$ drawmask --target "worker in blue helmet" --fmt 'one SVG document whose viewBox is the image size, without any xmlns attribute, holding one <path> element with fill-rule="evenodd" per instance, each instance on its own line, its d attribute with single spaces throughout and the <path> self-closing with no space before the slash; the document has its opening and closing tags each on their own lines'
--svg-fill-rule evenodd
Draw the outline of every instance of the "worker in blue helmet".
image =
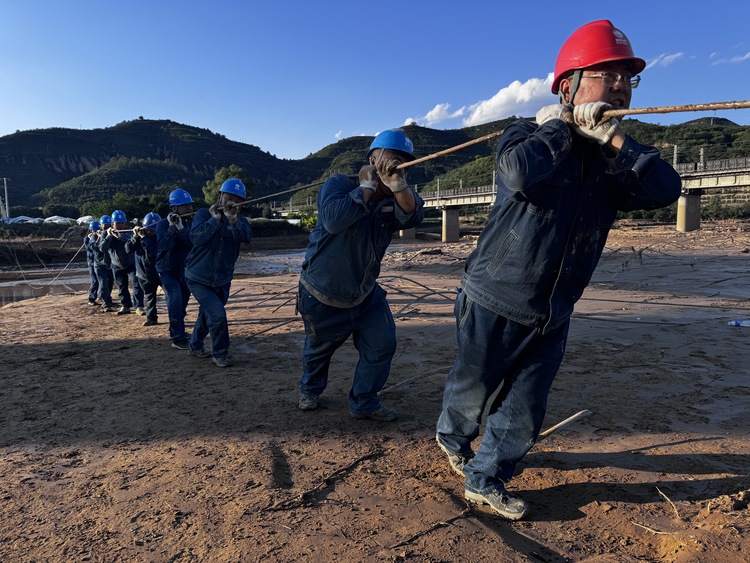
<svg viewBox="0 0 750 563">
<path fill-rule="evenodd" d="M 173 348 L 187 351 L 189 340 L 185 327 L 185 317 L 190 295 L 190 291 L 185 278 L 185 260 L 192 246 L 189 233 L 192 223 L 194 201 L 185 189 L 177 189 L 170 192 L 168 200 L 170 211 L 166 218 L 159 221 L 156 226 L 157 240 L 157 251 L 156 266 L 165 295 L 169 322 L 169 337 Z"/>
<path fill-rule="evenodd" d="M 97 299 L 98 297 L 99 283 L 96 271 L 94 248 L 97 238 L 97 233 L 100 229 L 100 222 L 92 220 L 89 224 L 88 232 L 84 238 L 83 242 L 86 253 L 86 260 L 89 272 L 90 282 L 88 294 L 88 305 L 95 306 L 99 305 Z"/>
<path fill-rule="evenodd" d="M 146 318 L 142 326 L 150 326 L 158 324 L 157 305 L 157 291 L 160 284 L 160 279 L 156 267 L 157 246 L 156 229 L 161 218 L 157 213 L 151 212 L 144 217 L 141 226 L 133 227 L 133 236 L 125 244 L 126 250 L 134 254 L 136 273 L 136 279 L 143 293 L 143 307 Z"/>
<path fill-rule="evenodd" d="M 108 230 L 112 225 L 112 218 L 108 215 L 102 215 L 99 221 L 100 228 L 95 232 L 89 233 L 94 235 L 91 240 L 91 246 L 95 270 L 98 283 L 98 296 L 102 303 L 102 310 L 105 312 L 111 312 L 115 311 L 114 304 L 112 300 L 111 294 L 114 283 L 114 278 L 111 266 L 111 260 L 108 252 L 101 250 L 100 243 L 106 235 Z"/>
<path fill-rule="evenodd" d="M 213 363 L 219 367 L 228 367 L 234 363 L 229 353 L 230 340 L 225 306 L 228 299 L 235 263 L 239 255 L 241 244 L 251 242 L 251 229 L 249 221 L 240 215 L 241 204 L 246 200 L 247 192 L 244 183 L 235 177 L 224 182 L 220 189 L 218 201 L 207 210 L 202 208 L 197 212 L 190 231 L 190 236 L 193 246 L 186 259 L 185 276 L 189 287 L 199 304 L 199 311 L 190 340 L 188 355 L 199 358 L 212 358 Z M 204 347 L 204 341 L 210 332 L 212 347 L 210 354 Z"/>
<path fill-rule="evenodd" d="M 100 249 L 109 253 L 113 275 L 118 288 L 118 297 L 120 301 L 121 307 L 117 312 L 118 315 L 131 314 L 134 303 L 137 314 L 146 314 L 143 310 L 143 292 L 136 278 L 135 261 L 134 257 L 125 247 L 126 242 L 132 237 L 132 231 L 128 227 L 126 214 L 120 210 L 115 210 L 112 214 L 112 225 L 106 232 L 99 245 Z M 133 287 L 132 298 L 129 287 Z"/>
<path fill-rule="evenodd" d="M 424 202 L 406 182 L 406 169 L 397 166 L 415 159 L 413 143 L 400 129 L 383 131 L 375 137 L 367 154 L 368 163 L 361 167 L 357 180 L 338 174 L 326 180 L 318 196 L 318 220 L 310 236 L 300 278 L 298 308 L 304 323 L 306 335 L 303 354 L 299 409 L 306 411 L 315 410 L 328 382 L 328 367 L 334 353 L 352 334 L 359 356 L 349 396 L 349 411 L 352 418 L 391 421 L 397 419 L 397 413 L 381 404 L 378 394 L 386 382 L 396 347 L 395 325 L 384 291 L 377 282 L 381 261 L 394 233 L 417 226 L 424 217 Z"/>
</svg>

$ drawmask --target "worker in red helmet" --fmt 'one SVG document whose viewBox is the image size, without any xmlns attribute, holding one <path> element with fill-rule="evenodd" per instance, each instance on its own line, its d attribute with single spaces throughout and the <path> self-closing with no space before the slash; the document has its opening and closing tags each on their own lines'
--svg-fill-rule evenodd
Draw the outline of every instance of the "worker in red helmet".
<svg viewBox="0 0 750 563">
<path fill-rule="evenodd" d="M 530 509 L 526 502 L 505 490 L 517 465 L 537 440 L 545 414 L 548 393 L 564 356 L 571 312 L 590 280 L 618 212 L 662 207 L 672 204 L 680 195 L 681 179 L 656 148 L 640 144 L 624 133 L 615 118 L 601 119 L 602 112 L 610 108 L 627 108 L 645 62 L 634 56 L 628 37 L 607 20 L 591 22 L 576 30 L 563 45 L 558 56 L 552 91 L 559 94 L 559 103 L 540 108 L 535 123 L 523 119 L 510 125 L 499 139 L 497 162 L 498 194 L 476 248 L 467 260 L 455 309 L 457 327 L 458 355 L 446 381 L 436 438 L 452 469 L 465 479 L 465 497 L 471 502 L 488 505 L 498 514 L 513 521 L 525 517 Z M 490 401 L 483 438 L 475 454 L 471 443 L 478 437 L 483 414 Z"/>
</svg>

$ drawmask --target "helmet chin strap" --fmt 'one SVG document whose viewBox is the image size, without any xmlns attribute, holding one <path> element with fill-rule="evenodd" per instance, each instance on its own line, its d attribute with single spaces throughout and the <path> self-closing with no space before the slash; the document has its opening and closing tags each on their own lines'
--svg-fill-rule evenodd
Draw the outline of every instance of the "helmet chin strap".
<svg viewBox="0 0 750 563">
<path fill-rule="evenodd" d="M 573 109 L 574 105 L 573 101 L 579 87 L 582 74 L 582 70 L 578 69 L 573 72 L 570 79 L 570 86 L 569 95 L 570 99 L 566 101 L 564 95 L 562 91 L 558 91 L 559 99 L 561 104 L 567 105 L 571 109 Z"/>
</svg>

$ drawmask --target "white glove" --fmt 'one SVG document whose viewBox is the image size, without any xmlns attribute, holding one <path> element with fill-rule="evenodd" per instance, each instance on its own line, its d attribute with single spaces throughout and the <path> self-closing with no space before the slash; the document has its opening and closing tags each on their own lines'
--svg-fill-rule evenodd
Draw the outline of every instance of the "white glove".
<svg viewBox="0 0 750 563">
<path fill-rule="evenodd" d="M 611 118 L 605 121 L 599 122 L 604 111 L 611 109 L 611 105 L 604 102 L 590 102 L 578 105 L 573 109 L 574 130 L 581 136 L 595 140 L 601 145 L 607 144 L 617 132 L 619 128 L 619 121 L 615 118 Z"/>
<path fill-rule="evenodd" d="M 183 229 L 184 227 L 181 217 L 176 213 L 173 212 L 168 214 L 167 218 L 170 225 L 175 227 L 178 231 Z"/>
<path fill-rule="evenodd" d="M 548 121 L 554 119 L 559 119 L 568 122 L 565 118 L 566 114 L 572 118 L 572 112 L 569 107 L 559 103 L 542 107 L 536 114 L 536 123 L 541 126 Z"/>
<path fill-rule="evenodd" d="M 220 221 L 222 217 L 221 212 L 219 209 L 219 207 L 218 203 L 213 205 L 209 208 L 209 213 L 210 213 L 212 217 Z"/>
<path fill-rule="evenodd" d="M 408 188 L 406 177 L 405 169 L 397 169 L 397 167 L 400 163 L 398 160 L 392 159 L 390 160 L 380 160 L 376 165 L 378 175 L 385 185 L 395 194 Z"/>
<path fill-rule="evenodd" d="M 114 227 L 110 227 L 107 231 L 108 236 L 115 238 L 119 238 L 119 234 L 117 232 Z"/>
<path fill-rule="evenodd" d="M 133 238 L 138 239 L 142 237 L 141 230 L 144 227 L 136 226 L 135 226 L 132 231 L 133 235 Z"/>
<path fill-rule="evenodd" d="M 238 211 L 239 213 L 239 205 L 233 202 L 229 202 L 224 205 L 224 213 L 227 218 L 230 225 L 235 225 L 239 218 Z"/>
<path fill-rule="evenodd" d="M 360 187 L 364 189 L 368 189 L 374 191 L 377 189 L 378 182 L 377 171 L 375 166 L 367 164 L 369 165 L 365 165 L 360 169 L 359 176 Z"/>
</svg>

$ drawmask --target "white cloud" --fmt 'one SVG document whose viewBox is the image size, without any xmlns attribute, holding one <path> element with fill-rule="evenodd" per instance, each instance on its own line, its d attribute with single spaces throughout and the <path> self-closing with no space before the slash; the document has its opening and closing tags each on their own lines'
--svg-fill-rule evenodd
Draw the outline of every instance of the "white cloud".
<svg viewBox="0 0 750 563">
<path fill-rule="evenodd" d="M 714 61 L 711 65 L 728 64 L 735 64 L 744 62 L 750 59 L 750 52 L 743 55 L 737 55 L 730 58 L 721 58 Z"/>
<path fill-rule="evenodd" d="M 648 69 L 658 65 L 658 66 L 665 67 L 669 66 L 684 57 L 684 52 L 677 52 L 679 53 L 667 54 L 662 54 L 658 56 L 648 63 L 646 68 Z"/>
<path fill-rule="evenodd" d="M 342 139 L 343 135 L 343 130 L 340 130 L 333 136 L 338 140 Z"/>
<path fill-rule="evenodd" d="M 419 118 L 407 118 L 404 123 L 405 126 L 411 123 L 416 123 L 422 126 L 430 127 L 447 120 L 462 116 L 466 108 L 462 107 L 452 113 L 450 110 L 450 105 L 446 103 L 438 104 L 424 116 Z"/>
<path fill-rule="evenodd" d="M 495 94 L 492 98 L 472 104 L 469 108 L 469 114 L 463 121 L 464 126 L 473 126 L 512 116 L 525 116 L 534 115 L 540 107 L 554 102 L 549 99 L 551 95 L 550 89 L 553 79 L 553 74 L 549 73 L 545 79 L 535 78 L 530 79 L 523 83 L 515 81 Z"/>
</svg>

